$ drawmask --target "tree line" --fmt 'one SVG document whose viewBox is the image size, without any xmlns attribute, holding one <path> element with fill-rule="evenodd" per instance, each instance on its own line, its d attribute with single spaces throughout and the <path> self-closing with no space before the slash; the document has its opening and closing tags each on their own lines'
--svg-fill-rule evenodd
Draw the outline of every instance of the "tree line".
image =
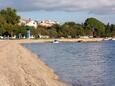
<svg viewBox="0 0 115 86">
<path fill-rule="evenodd" d="M 31 32 L 31 36 L 32 34 L 35 38 L 39 38 L 40 35 L 49 36 L 51 38 L 58 38 L 63 37 L 67 38 L 69 37 L 73 38 L 77 38 L 81 36 L 98 37 L 114 37 L 115 35 L 115 24 L 105 24 L 99 20 L 95 18 L 87 18 L 84 23 L 81 24 L 73 22 L 65 22 L 64 24 L 60 25 L 61 24 L 56 24 L 50 27 L 46 27 L 38 25 L 37 29 L 36 29 L 33 27 L 31 27 L 23 25 L 19 25 L 20 19 L 21 17 L 17 15 L 17 13 L 15 9 L 9 8 L 4 9 L 0 10 L 0 36 L 6 36 L 6 37 L 8 36 L 13 37 L 15 35 L 20 36 L 22 37 L 26 35 L 28 30 L 32 31 Z"/>
</svg>

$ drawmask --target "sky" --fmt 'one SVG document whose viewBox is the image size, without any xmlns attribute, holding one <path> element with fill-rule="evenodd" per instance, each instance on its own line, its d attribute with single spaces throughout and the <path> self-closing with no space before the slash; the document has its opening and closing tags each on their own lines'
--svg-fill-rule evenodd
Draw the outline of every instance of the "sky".
<svg viewBox="0 0 115 86">
<path fill-rule="evenodd" d="M 26 19 L 30 18 L 36 20 L 48 20 L 48 19 L 57 21 L 62 23 L 65 22 L 69 21 L 73 21 L 77 23 L 83 23 L 86 19 L 90 17 L 94 17 L 98 19 L 106 24 L 109 22 L 115 24 L 115 0 L 0 0 L 0 9 L 5 9 L 3 8 L 11 7 L 16 9 L 18 14 L 19 15 L 23 18 Z"/>
</svg>

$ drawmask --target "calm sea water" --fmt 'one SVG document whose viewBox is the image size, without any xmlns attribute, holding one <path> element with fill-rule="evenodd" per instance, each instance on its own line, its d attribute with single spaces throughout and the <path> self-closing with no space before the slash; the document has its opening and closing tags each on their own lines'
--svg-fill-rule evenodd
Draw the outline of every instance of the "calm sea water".
<svg viewBox="0 0 115 86">
<path fill-rule="evenodd" d="M 95 43 L 61 43 L 57 44 L 49 43 L 38 43 L 28 44 L 24 44 L 24 46 L 31 50 L 33 52 L 40 56 L 41 59 L 50 67 L 54 69 L 56 74 L 58 75 L 61 80 L 68 83 L 73 84 L 73 86 L 115 86 L 115 41 L 105 41 L 107 42 Z"/>
</svg>

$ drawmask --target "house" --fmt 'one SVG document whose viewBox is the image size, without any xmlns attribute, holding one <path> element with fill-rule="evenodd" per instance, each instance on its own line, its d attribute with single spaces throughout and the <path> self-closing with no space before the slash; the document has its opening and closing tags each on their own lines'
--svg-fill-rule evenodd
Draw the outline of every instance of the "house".
<svg viewBox="0 0 115 86">
<path fill-rule="evenodd" d="M 38 25 L 48 27 L 50 27 L 58 23 L 55 21 L 50 20 L 46 20 L 44 21 L 40 21 L 38 24 Z"/>
<path fill-rule="evenodd" d="M 35 28 L 37 28 L 38 24 L 37 21 L 33 20 L 32 20 L 29 18 L 28 20 L 24 19 L 21 19 L 19 25 L 31 26 Z"/>
</svg>

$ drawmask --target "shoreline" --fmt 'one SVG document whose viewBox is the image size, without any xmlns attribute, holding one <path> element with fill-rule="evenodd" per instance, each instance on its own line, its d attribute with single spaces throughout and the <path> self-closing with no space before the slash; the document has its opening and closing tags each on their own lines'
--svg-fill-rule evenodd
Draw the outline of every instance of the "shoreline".
<svg viewBox="0 0 115 86">
<path fill-rule="evenodd" d="M 43 39 L 33 40 L 25 39 L 23 40 L 0 40 L 0 59 L 0 86 L 68 86 L 67 84 L 59 80 L 57 75 L 54 73 L 53 69 L 52 69 L 45 64 L 38 56 L 20 44 L 25 43 L 38 43 L 51 42 L 55 39 Z M 80 42 L 78 41 L 85 42 L 100 42 L 104 39 L 100 38 L 95 38 L 91 39 L 56 39 L 59 40 L 61 42 Z"/>
<path fill-rule="evenodd" d="M 58 77 L 55 73 L 54 75 L 54 71 L 50 68 L 42 61 L 41 61 L 37 55 L 33 53 L 29 50 L 21 45 L 20 43 L 15 41 L 10 40 L 8 41 L 0 41 L 0 72 L 0 86 L 66 86 L 68 85 L 64 83 L 60 81 L 59 81 Z"/>
<path fill-rule="evenodd" d="M 17 43 L 44 43 L 47 42 L 45 43 L 50 42 L 50 43 L 53 42 L 54 40 L 58 40 L 60 42 L 101 42 L 105 39 L 103 38 L 78 38 L 76 39 L 27 39 L 13 40 L 6 40 L 9 41 L 13 41 Z M 3 41 L 4 41 L 4 40 L 3 39 Z"/>
</svg>

